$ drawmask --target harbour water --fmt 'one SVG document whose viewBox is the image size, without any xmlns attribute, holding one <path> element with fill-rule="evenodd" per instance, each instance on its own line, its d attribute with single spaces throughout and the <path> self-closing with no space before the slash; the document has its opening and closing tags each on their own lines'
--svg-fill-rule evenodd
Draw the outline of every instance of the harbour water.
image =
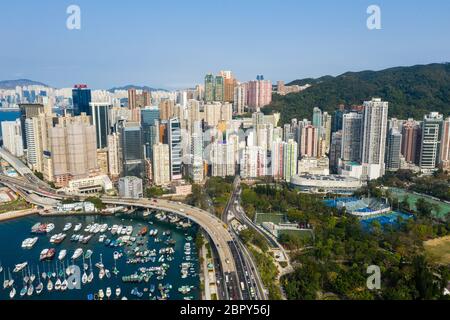
<svg viewBox="0 0 450 320">
<path fill-rule="evenodd" d="M 125 297 L 130 300 L 164 299 L 164 291 L 169 295 L 165 298 L 172 300 L 191 299 L 200 299 L 199 263 L 195 243 L 195 239 L 198 228 L 195 224 L 183 227 L 167 220 L 162 221 L 153 214 L 146 216 L 140 210 L 132 214 L 121 214 L 107 217 L 91 216 L 53 217 L 42 217 L 36 216 L 0 223 L 0 262 L 3 268 L 0 278 L 2 284 L 9 276 L 8 268 L 14 280 L 14 287 L 17 293 L 13 299 L 48 300 L 83 300 L 98 299 L 100 290 L 106 293 L 108 286 L 112 291 L 111 299 L 121 299 Z M 23 276 L 32 273 L 37 276 L 32 285 L 37 286 L 39 282 L 37 269 L 39 265 L 40 274 L 64 270 L 70 265 L 78 265 L 83 274 L 83 261 L 82 256 L 73 262 L 71 258 L 77 248 L 82 248 L 84 255 L 88 249 L 93 251 L 91 259 L 94 278 L 91 283 L 82 284 L 81 288 L 63 291 L 47 290 L 48 278 L 42 281 L 44 288 L 40 295 L 35 294 L 21 296 L 20 292 L 24 286 Z M 102 234 L 109 240 L 117 240 L 120 236 L 111 234 L 112 225 L 134 226 L 132 236 L 138 239 L 129 245 L 117 246 L 106 245 L 106 240 L 100 243 L 99 239 Z M 122 277 L 140 273 L 139 269 L 166 266 L 164 278 L 156 272 L 141 282 L 125 283 Z M 109 229 L 102 233 L 94 233 L 92 239 L 86 244 L 70 241 L 73 233 L 86 236 L 90 233 L 85 231 L 86 226 L 94 224 L 108 224 Z M 156 250 L 153 261 L 133 264 L 126 260 L 136 258 L 136 246 L 141 250 Z M 55 224 L 54 230 L 47 234 L 31 234 L 31 228 L 38 223 Z M 46 248 L 56 248 L 56 254 L 52 260 L 40 262 L 40 252 Z M 33 248 L 28 250 L 21 247 L 23 239 L 39 237 Z M 50 243 L 50 236 L 64 232 L 67 236 L 61 244 Z M 110 277 L 99 278 L 99 268 L 94 265 L 102 261 L 105 269 L 110 270 Z M 29 269 L 25 268 L 23 272 L 13 273 L 14 265 L 28 261 Z M 0 284 L 0 300 L 9 300 L 11 288 L 4 289 Z M 61 263 L 58 259 L 58 254 L 63 249 L 67 250 L 67 256 Z M 160 250 L 169 247 L 175 249 L 173 254 L 161 254 Z M 191 263 L 183 277 L 181 270 L 181 263 Z M 138 233 L 148 226 L 148 232 L 142 238 Z M 70 230 L 63 232 L 64 226 L 69 222 L 73 225 Z M 74 226 L 79 223 L 83 225 L 80 231 L 74 232 Z M 118 259 L 114 260 L 114 251 L 124 255 Z M 190 254 L 186 254 L 186 243 L 190 243 Z M 157 235 L 149 235 L 150 230 L 159 230 Z M 119 286 L 121 294 L 116 297 L 116 290 Z M 120 273 L 113 274 L 115 266 Z M 89 260 L 84 260 L 87 268 Z M 187 292 L 178 288 L 188 288 Z M 52 278 L 53 285 L 57 278 Z M 90 266 L 86 273 L 90 273 Z M 62 274 L 59 279 L 64 280 Z"/>
</svg>

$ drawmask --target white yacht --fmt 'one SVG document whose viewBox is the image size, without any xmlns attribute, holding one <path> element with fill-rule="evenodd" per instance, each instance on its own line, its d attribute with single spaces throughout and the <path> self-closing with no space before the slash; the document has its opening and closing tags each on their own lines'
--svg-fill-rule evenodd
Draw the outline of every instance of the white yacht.
<svg viewBox="0 0 450 320">
<path fill-rule="evenodd" d="M 63 249 L 64 250 L 61 250 L 58 256 L 58 260 L 62 261 L 66 256 L 67 254 L 67 250 Z"/>
<path fill-rule="evenodd" d="M 23 270 L 28 264 L 28 262 L 23 262 L 25 263 L 22 263 L 15 265 L 15 267 L 13 271 L 15 273 L 17 273 Z"/>
<path fill-rule="evenodd" d="M 83 249 L 79 248 L 77 249 L 76 249 L 71 259 L 74 260 L 78 259 L 83 253 Z"/>
</svg>

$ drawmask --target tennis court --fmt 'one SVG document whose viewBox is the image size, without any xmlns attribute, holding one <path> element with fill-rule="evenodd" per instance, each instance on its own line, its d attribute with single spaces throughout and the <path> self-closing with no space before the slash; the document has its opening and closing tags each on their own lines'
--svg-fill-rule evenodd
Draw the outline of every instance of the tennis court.
<svg viewBox="0 0 450 320">
<path fill-rule="evenodd" d="M 395 188 L 391 188 L 389 189 L 393 196 L 398 198 L 400 202 L 404 200 L 407 195 L 408 197 L 408 202 L 412 210 L 416 210 L 415 204 L 418 199 L 422 198 L 437 208 L 439 208 L 437 211 L 433 209 L 432 213 L 435 217 L 440 218 L 444 218 L 450 211 L 450 205 L 442 201 L 437 200 L 429 196 L 421 195 L 401 189 Z"/>
<path fill-rule="evenodd" d="M 271 222 L 275 224 L 285 223 L 286 221 L 285 215 L 280 213 L 256 213 L 255 223 L 260 225 L 264 222 Z"/>
</svg>

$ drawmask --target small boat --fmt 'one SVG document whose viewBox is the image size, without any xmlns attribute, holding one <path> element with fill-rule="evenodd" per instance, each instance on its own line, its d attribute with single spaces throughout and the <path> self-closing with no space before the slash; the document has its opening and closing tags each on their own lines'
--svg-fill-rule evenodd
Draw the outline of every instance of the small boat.
<svg viewBox="0 0 450 320">
<path fill-rule="evenodd" d="M 119 226 L 117 225 L 113 225 L 113 227 L 111 229 L 111 234 L 115 235 L 117 233 Z"/>
<path fill-rule="evenodd" d="M 86 272 L 84 272 L 82 278 L 82 283 L 85 284 L 88 282 L 88 276 Z"/>
<path fill-rule="evenodd" d="M 105 274 L 105 269 L 101 268 L 103 269 L 100 269 L 99 274 L 99 278 L 100 280 L 104 278 Z"/>
<path fill-rule="evenodd" d="M 38 238 L 36 237 L 32 238 L 29 238 L 25 239 L 22 243 L 22 248 L 25 249 L 32 249 L 34 245 L 35 245 L 38 240 Z"/>
<path fill-rule="evenodd" d="M 40 295 L 44 287 L 43 283 L 41 281 L 40 275 L 39 266 L 37 266 L 38 282 L 38 284 L 35 289 L 36 289 L 36 294 L 39 295 Z"/>
<path fill-rule="evenodd" d="M 65 279 L 64 279 L 61 284 L 61 291 L 65 291 L 68 287 L 68 281 Z"/>
<path fill-rule="evenodd" d="M 95 266 L 100 269 L 103 269 L 104 267 L 104 265 L 102 261 L 102 254 L 100 254 L 100 262 L 96 263 Z"/>
<path fill-rule="evenodd" d="M 78 259 L 83 253 L 83 249 L 79 248 L 77 249 L 76 249 L 71 259 L 74 260 Z"/>
<path fill-rule="evenodd" d="M 6 279 L 6 273 L 5 271 L 4 276 L 3 289 L 5 289 L 9 287 L 9 281 L 10 280 Z"/>
<path fill-rule="evenodd" d="M 80 241 L 84 244 L 86 244 L 92 239 L 93 235 L 89 235 L 85 237 Z"/>
<path fill-rule="evenodd" d="M 118 260 L 121 256 L 121 254 L 117 251 L 116 250 L 113 254 L 113 258 L 116 260 Z"/>
<path fill-rule="evenodd" d="M 28 264 L 28 262 L 23 262 L 25 263 L 22 263 L 15 265 L 15 267 L 13 271 L 15 273 L 17 273 L 23 270 Z"/>
<path fill-rule="evenodd" d="M 110 278 L 111 276 L 111 274 L 109 270 L 107 269 L 105 269 L 105 274 L 107 278 Z"/>
<path fill-rule="evenodd" d="M 140 298 L 144 295 L 143 294 L 141 291 L 140 293 L 137 287 L 136 287 L 132 289 L 131 294 Z"/>
<path fill-rule="evenodd" d="M 64 250 L 61 250 L 58 256 L 58 260 L 61 261 L 65 258 L 67 254 L 67 250 L 63 249 Z"/>
<path fill-rule="evenodd" d="M 9 280 L 8 283 L 8 287 L 12 287 L 13 286 L 15 281 L 12 277 L 10 271 L 9 267 L 8 269 Z"/>
<path fill-rule="evenodd" d="M 48 233 L 52 232 L 55 228 L 55 225 L 52 223 L 50 223 L 46 225 L 46 232 Z"/>
<path fill-rule="evenodd" d="M 112 291 L 110 287 L 107 287 L 106 292 L 106 297 L 109 299 L 111 297 L 112 293 Z"/>
<path fill-rule="evenodd" d="M 47 254 L 49 250 L 48 248 L 44 249 L 43 249 L 40 254 L 40 261 L 42 261 L 46 259 Z"/>
<path fill-rule="evenodd" d="M 9 294 L 10 299 L 13 299 L 15 297 L 16 293 L 16 290 L 13 286 Z"/>
<path fill-rule="evenodd" d="M 60 279 L 59 280 L 59 277 L 55 283 L 54 289 L 57 291 L 59 291 L 61 289 L 61 285 L 62 283 Z"/>
<path fill-rule="evenodd" d="M 59 244 L 63 242 L 66 237 L 66 234 L 62 233 L 54 235 L 50 238 L 50 243 Z"/>
<path fill-rule="evenodd" d="M 103 243 L 106 238 L 106 235 L 101 235 L 99 238 L 99 242 L 102 243 Z"/>
<path fill-rule="evenodd" d="M 63 229 L 63 232 L 65 232 L 71 229 L 72 227 L 72 222 L 71 224 L 70 222 L 66 224 Z"/>
<path fill-rule="evenodd" d="M 34 293 L 34 288 L 33 284 L 29 284 L 31 285 L 29 286 L 27 291 L 27 295 L 30 296 Z"/>
<path fill-rule="evenodd" d="M 57 251 L 53 248 L 49 249 L 45 258 L 45 260 L 52 260 L 56 252 Z"/>
<path fill-rule="evenodd" d="M 53 281 L 52 283 L 51 279 L 49 279 L 47 285 L 47 289 L 50 293 L 53 289 Z"/>
<path fill-rule="evenodd" d="M 28 291 L 28 289 L 26 285 L 21 289 L 20 294 L 21 298 L 22 297 L 26 295 Z"/>
<path fill-rule="evenodd" d="M 82 226 L 82 225 L 83 224 L 79 223 L 77 224 L 76 224 L 74 228 L 74 232 L 77 232 L 81 230 Z"/>
<path fill-rule="evenodd" d="M 92 265 L 91 258 L 89 258 L 89 262 L 90 272 L 87 279 L 88 283 L 91 283 L 93 281 L 94 275 L 92 269 Z"/>
<path fill-rule="evenodd" d="M 104 296 L 104 292 L 101 288 L 98 292 L 98 295 L 101 301 L 103 299 L 105 295 Z"/>
<path fill-rule="evenodd" d="M 140 236 L 145 236 L 148 232 L 148 228 L 149 227 L 145 226 L 141 228 L 138 234 Z"/>
<path fill-rule="evenodd" d="M 121 293 L 121 288 L 119 287 L 117 287 L 115 291 L 116 296 L 119 297 Z"/>
</svg>

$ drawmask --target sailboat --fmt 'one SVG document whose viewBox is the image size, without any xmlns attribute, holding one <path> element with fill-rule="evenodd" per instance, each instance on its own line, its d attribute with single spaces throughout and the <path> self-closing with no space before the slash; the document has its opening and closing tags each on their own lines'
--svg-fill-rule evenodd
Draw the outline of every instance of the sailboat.
<svg viewBox="0 0 450 320">
<path fill-rule="evenodd" d="M 43 264 L 43 271 L 41 275 L 43 280 L 46 280 L 47 276 L 47 273 L 45 271 L 45 264 Z"/>
<path fill-rule="evenodd" d="M 30 274 L 29 279 L 30 277 L 30 282 L 33 283 L 36 278 L 35 274 L 33 273 L 33 269 L 31 268 Z"/>
<path fill-rule="evenodd" d="M 92 264 L 91 257 L 89 257 L 89 260 L 90 272 L 88 276 L 87 280 L 90 284 L 93 281 L 94 275 L 92 268 Z"/>
<path fill-rule="evenodd" d="M 30 296 L 34 293 L 34 287 L 32 283 L 30 283 L 30 284 L 27 291 L 27 295 Z"/>
<path fill-rule="evenodd" d="M 43 282 L 42 284 L 39 270 L 39 264 L 37 267 L 38 281 L 38 285 L 36 287 L 36 294 L 40 295 L 44 287 Z"/>
<path fill-rule="evenodd" d="M 23 288 L 22 288 L 20 292 L 20 296 L 22 297 L 26 295 L 28 291 L 28 289 L 26 285 L 26 283 Z"/>
<path fill-rule="evenodd" d="M 58 291 L 61 289 L 61 279 L 60 281 L 58 271 L 58 267 L 56 264 L 56 270 L 55 274 L 57 277 L 57 279 L 55 283 L 54 288 L 57 292 Z"/>
<path fill-rule="evenodd" d="M 61 291 L 65 291 L 68 287 L 68 282 L 66 278 L 66 274 L 63 273 L 64 280 L 62 281 L 61 286 Z M 64 270 L 64 262 L 63 265 L 63 269 L 61 270 Z M 69 266 L 68 269 L 71 269 Z"/>
<path fill-rule="evenodd" d="M 50 277 L 47 284 L 47 289 L 50 293 L 53 289 L 53 283 Z"/>
<path fill-rule="evenodd" d="M 100 269 L 103 269 L 104 267 L 104 265 L 102 261 L 102 254 L 100 254 L 100 262 L 96 263 L 95 266 Z"/>
<path fill-rule="evenodd" d="M 4 289 L 8 288 L 9 284 L 9 280 L 6 279 L 6 273 L 5 271 L 4 276 L 3 289 Z"/>
<path fill-rule="evenodd" d="M 111 297 L 112 293 L 112 291 L 110 287 L 107 287 L 106 291 L 106 295 L 108 299 Z"/>
<path fill-rule="evenodd" d="M 119 272 L 119 270 L 117 268 L 116 259 L 114 259 L 114 268 L 112 272 L 113 272 L 113 274 L 117 276 L 117 275 Z"/>
<path fill-rule="evenodd" d="M 11 275 L 9 267 L 8 270 L 9 280 L 8 287 L 12 287 L 14 284 L 14 280 Z"/>
<path fill-rule="evenodd" d="M 81 278 L 82 282 L 82 284 L 86 284 L 88 280 L 88 276 L 85 270 L 82 276 L 82 280 Z"/>
<path fill-rule="evenodd" d="M 11 300 L 12 299 L 15 297 L 16 293 L 16 290 L 13 286 L 12 288 L 9 295 Z"/>
<path fill-rule="evenodd" d="M 104 296 L 104 292 L 101 288 L 98 293 L 99 299 L 102 300 L 103 300 Z"/>
<path fill-rule="evenodd" d="M 28 283 L 30 279 L 29 280 L 28 272 L 28 268 L 26 268 L 25 271 L 22 270 L 23 281 L 26 283 Z"/>
<path fill-rule="evenodd" d="M 83 266 L 84 270 L 81 281 L 82 281 L 83 284 L 86 284 L 87 283 L 87 279 L 88 277 L 86 272 L 87 268 L 85 266 L 88 264 L 85 264 L 84 257 L 83 255 Z"/>
</svg>

